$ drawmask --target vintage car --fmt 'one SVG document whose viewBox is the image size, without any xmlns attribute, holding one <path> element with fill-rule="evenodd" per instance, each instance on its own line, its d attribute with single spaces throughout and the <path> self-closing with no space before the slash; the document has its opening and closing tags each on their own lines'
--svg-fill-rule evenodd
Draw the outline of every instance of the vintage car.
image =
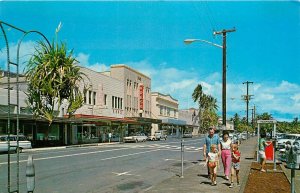
<svg viewBox="0 0 300 193">
<path fill-rule="evenodd" d="M 23 135 L 19 135 L 19 146 L 17 146 L 17 135 L 12 135 L 11 134 L 8 139 L 8 137 L 8 135 L 1 135 L 0 138 L 0 152 L 8 152 L 8 140 L 9 139 L 10 143 L 10 151 L 15 151 L 16 153 L 18 149 L 20 153 L 24 149 L 31 149 L 32 147 L 31 142 L 27 140 L 25 136 Z"/>
<path fill-rule="evenodd" d="M 140 142 L 144 142 L 146 141 L 148 137 L 143 133 L 135 133 L 137 134 L 132 134 L 126 137 L 124 137 L 124 142 L 137 142 L 135 143 Z"/>
</svg>

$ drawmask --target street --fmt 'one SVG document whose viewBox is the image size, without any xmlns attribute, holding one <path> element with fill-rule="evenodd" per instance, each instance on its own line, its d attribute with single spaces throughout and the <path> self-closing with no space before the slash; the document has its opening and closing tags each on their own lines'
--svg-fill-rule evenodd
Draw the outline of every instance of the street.
<svg viewBox="0 0 300 193">
<path fill-rule="evenodd" d="M 33 155 L 35 167 L 36 179 L 35 192 L 51 193 L 58 192 L 76 192 L 80 193 L 87 192 L 131 192 L 134 190 L 145 190 L 158 183 L 174 175 L 181 176 L 181 154 L 180 139 L 176 138 L 170 138 L 165 141 L 149 141 L 141 143 L 108 144 L 100 146 L 79 147 L 26 152 L 20 154 L 20 192 L 26 192 L 26 180 L 25 173 L 27 158 L 29 154 Z M 185 149 L 184 156 L 184 169 L 196 163 L 202 157 L 203 138 L 184 138 Z M 0 192 L 7 192 L 7 154 L 0 154 Z M 12 175 L 11 190 L 16 189 L 16 167 L 15 160 L 16 154 L 12 154 Z"/>
</svg>

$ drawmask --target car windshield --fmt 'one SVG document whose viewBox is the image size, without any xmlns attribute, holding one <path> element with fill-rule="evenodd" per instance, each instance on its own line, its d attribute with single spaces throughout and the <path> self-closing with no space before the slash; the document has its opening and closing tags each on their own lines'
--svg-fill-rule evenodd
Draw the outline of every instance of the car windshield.
<svg viewBox="0 0 300 193">
<path fill-rule="evenodd" d="M 7 141 L 6 138 L 7 137 L 0 137 L 0 141 Z"/>
</svg>

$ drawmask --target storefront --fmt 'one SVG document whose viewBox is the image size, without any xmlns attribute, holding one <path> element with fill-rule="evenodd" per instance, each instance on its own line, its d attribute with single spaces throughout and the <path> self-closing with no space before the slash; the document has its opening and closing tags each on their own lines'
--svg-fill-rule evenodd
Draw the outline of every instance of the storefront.
<svg viewBox="0 0 300 193">
<path fill-rule="evenodd" d="M 186 132 L 186 121 L 175 119 L 168 118 L 166 119 L 162 119 L 162 123 L 160 127 L 160 130 L 166 130 L 167 134 L 168 135 L 172 137 L 181 137 L 182 134 Z"/>
<path fill-rule="evenodd" d="M 128 124 L 128 128 L 126 131 L 125 136 L 127 136 L 134 133 L 143 133 L 147 136 L 150 136 L 153 131 L 152 124 L 161 124 L 162 122 L 161 120 L 149 118 L 139 117 L 132 117 L 130 118 L 126 118 L 126 120 L 130 120 L 134 122 L 135 123 L 132 123 Z"/>
</svg>

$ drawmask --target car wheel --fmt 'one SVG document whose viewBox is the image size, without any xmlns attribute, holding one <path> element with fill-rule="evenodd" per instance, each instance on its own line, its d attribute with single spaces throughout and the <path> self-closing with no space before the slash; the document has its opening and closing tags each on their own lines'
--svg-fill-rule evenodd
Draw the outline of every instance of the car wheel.
<svg viewBox="0 0 300 193">
<path fill-rule="evenodd" d="M 16 153 L 19 153 L 17 152 L 21 153 L 22 152 L 22 148 L 21 147 L 17 147 L 19 148 L 16 148 Z"/>
</svg>

